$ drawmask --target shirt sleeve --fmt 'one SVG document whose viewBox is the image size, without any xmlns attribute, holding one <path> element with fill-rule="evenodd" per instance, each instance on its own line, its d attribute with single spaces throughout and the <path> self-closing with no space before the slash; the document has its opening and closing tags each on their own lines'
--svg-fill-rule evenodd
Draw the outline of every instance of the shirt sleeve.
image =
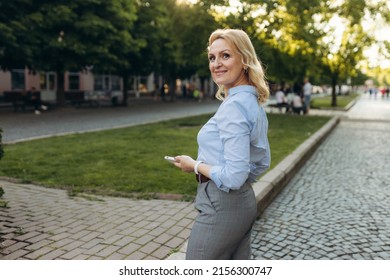
<svg viewBox="0 0 390 280">
<path fill-rule="evenodd" d="M 224 106 L 216 118 L 219 136 L 223 146 L 223 159 L 219 160 L 224 164 L 219 165 L 215 165 L 211 168 L 210 175 L 217 187 L 228 192 L 231 189 L 239 189 L 246 181 L 250 172 L 250 137 L 251 125 L 247 117 L 246 111 L 242 104 L 234 100 L 229 100 Z"/>
<path fill-rule="evenodd" d="M 251 163 L 251 172 L 249 175 L 249 182 L 252 183 L 256 182 L 258 177 L 262 174 L 269 168 L 271 159 L 270 150 L 268 149 L 261 149 L 260 154 L 261 152 L 261 160 L 257 162 Z"/>
</svg>

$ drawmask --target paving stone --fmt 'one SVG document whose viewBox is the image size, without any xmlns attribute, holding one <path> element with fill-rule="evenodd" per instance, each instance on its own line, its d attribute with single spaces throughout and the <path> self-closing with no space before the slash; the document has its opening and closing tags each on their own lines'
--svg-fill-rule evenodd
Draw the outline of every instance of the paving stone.
<svg viewBox="0 0 390 280">
<path fill-rule="evenodd" d="M 19 259 L 23 256 L 24 256 L 31 252 L 23 249 L 19 249 L 19 250 L 14 251 L 9 254 L 4 255 L 0 254 L 0 259 L 3 260 L 12 260 Z"/>
<path fill-rule="evenodd" d="M 57 249 L 53 251 L 48 251 L 50 252 L 46 254 L 39 257 L 38 259 L 43 260 L 52 260 L 57 259 L 61 256 L 67 253 L 66 252 L 66 251 L 59 249 Z"/>
<path fill-rule="evenodd" d="M 389 256 L 384 253 L 383 247 L 389 235 L 390 227 L 383 231 L 388 233 L 382 235 L 375 229 L 379 227 L 373 225 L 382 220 L 388 219 L 390 212 L 388 205 L 381 197 L 390 195 L 390 189 L 381 187 L 381 181 L 385 182 L 390 175 L 390 170 L 376 167 L 379 165 L 386 166 L 386 156 L 379 156 L 387 149 L 383 145 L 390 136 L 390 122 L 381 123 L 367 133 L 365 123 L 342 121 L 336 129 L 307 162 L 293 179 L 268 208 L 254 226 L 253 240 L 255 245 L 262 241 L 276 243 L 273 241 L 282 239 L 286 246 L 274 246 L 269 249 L 268 255 L 278 253 L 281 247 L 292 245 L 291 249 L 296 251 L 288 255 L 295 258 L 330 259 L 342 258 L 347 259 L 373 259 L 375 255 L 383 259 Z M 372 177 L 378 179 L 376 184 L 366 184 L 364 177 L 370 181 Z M 370 210 L 371 205 L 384 210 L 375 212 Z M 287 231 L 284 239 L 278 232 Z M 253 250 L 260 250 L 260 246 L 253 246 Z M 366 169 L 365 173 L 360 172 L 363 165 Z M 304 257 L 296 254 L 300 251 L 304 253 Z M 368 159 L 362 155 L 368 155 Z M 372 213 L 369 217 L 366 213 Z M 349 195 L 353 191 L 353 196 Z"/>
<path fill-rule="evenodd" d="M 158 243 L 156 243 L 152 241 L 152 242 L 147 243 L 146 245 L 141 248 L 140 247 L 140 251 L 148 255 L 149 255 L 156 250 L 162 245 Z"/>
</svg>

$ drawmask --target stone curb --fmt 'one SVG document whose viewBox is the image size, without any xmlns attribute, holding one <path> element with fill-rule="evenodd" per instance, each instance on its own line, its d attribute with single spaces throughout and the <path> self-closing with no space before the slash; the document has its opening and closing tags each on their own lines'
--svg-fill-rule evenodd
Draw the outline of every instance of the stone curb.
<svg viewBox="0 0 390 280">
<path fill-rule="evenodd" d="M 258 209 L 258 216 L 259 218 L 272 201 L 298 171 L 306 161 L 333 130 L 337 126 L 340 121 L 340 116 L 335 116 L 330 120 L 320 129 L 304 142 L 292 153 L 283 160 L 276 166 L 261 178 L 260 180 L 253 184 L 253 188 L 256 198 Z M 181 260 L 185 258 L 187 241 L 179 251 L 169 256 L 167 259 L 172 260 Z"/>
</svg>

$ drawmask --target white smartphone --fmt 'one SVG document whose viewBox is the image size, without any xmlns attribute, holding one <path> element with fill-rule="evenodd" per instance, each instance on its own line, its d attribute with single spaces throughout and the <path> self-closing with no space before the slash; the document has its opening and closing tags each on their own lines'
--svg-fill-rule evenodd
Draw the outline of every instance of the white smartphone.
<svg viewBox="0 0 390 280">
<path fill-rule="evenodd" d="M 174 163 L 175 162 L 175 158 L 170 156 L 165 156 L 164 159 L 172 163 Z"/>
</svg>

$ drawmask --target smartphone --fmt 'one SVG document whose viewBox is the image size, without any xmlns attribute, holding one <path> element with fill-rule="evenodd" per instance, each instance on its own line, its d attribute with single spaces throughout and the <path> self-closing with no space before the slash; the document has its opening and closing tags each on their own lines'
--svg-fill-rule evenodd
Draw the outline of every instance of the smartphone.
<svg viewBox="0 0 390 280">
<path fill-rule="evenodd" d="M 175 162 L 175 158 L 170 156 L 165 156 L 164 159 L 172 163 L 174 163 Z"/>
</svg>

